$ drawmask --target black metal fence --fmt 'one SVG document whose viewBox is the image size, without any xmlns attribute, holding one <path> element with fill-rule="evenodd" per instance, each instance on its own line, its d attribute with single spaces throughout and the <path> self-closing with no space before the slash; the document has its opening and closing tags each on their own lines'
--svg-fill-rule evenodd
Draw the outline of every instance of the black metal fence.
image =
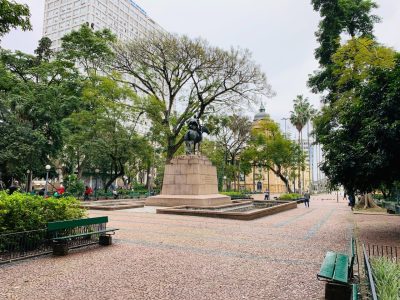
<svg viewBox="0 0 400 300">
<path fill-rule="evenodd" d="M 47 229 L 41 229 L 37 230 L 21 232 L 5 234 L 0 235 L 0 264 L 14 260 L 16 260 L 51 253 L 52 249 L 51 245 L 51 241 L 47 237 Z"/>
<path fill-rule="evenodd" d="M 400 262 L 400 247 L 394 246 L 375 245 L 373 244 L 366 244 L 365 247 L 367 253 L 369 257 L 385 257 L 395 262 Z"/>
<path fill-rule="evenodd" d="M 363 255 L 366 277 L 368 281 L 369 293 L 370 298 L 374 300 L 378 300 L 377 294 L 376 292 L 374 278 L 372 270 L 370 263 L 369 258 L 365 245 L 364 244 L 362 245 L 363 249 Z"/>
<path fill-rule="evenodd" d="M 105 224 L 95 224 L 97 225 L 84 226 L 66 230 L 61 230 L 50 232 L 46 229 L 27 231 L 0 235 L 0 264 L 2 264 L 13 261 L 47 254 L 52 253 L 53 249 L 53 239 L 57 237 L 67 236 L 72 234 L 81 236 L 78 236 L 73 239 L 68 239 L 67 242 L 70 249 L 91 245 L 98 244 L 100 233 L 92 233 L 100 230 L 105 229 Z"/>
</svg>

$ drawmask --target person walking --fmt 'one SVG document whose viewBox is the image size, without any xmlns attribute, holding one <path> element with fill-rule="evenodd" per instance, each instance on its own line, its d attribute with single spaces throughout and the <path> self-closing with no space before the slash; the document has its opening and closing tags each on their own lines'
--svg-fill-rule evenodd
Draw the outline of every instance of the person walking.
<svg viewBox="0 0 400 300">
<path fill-rule="evenodd" d="M 309 207 L 310 196 L 310 192 L 309 194 L 308 189 L 304 194 L 304 199 L 305 207 Z"/>
<path fill-rule="evenodd" d="M 351 210 L 353 210 L 355 205 L 355 196 L 353 192 L 349 192 L 351 193 L 348 193 L 349 206 L 351 207 Z"/>
<path fill-rule="evenodd" d="M 266 188 L 264 195 L 264 200 L 269 200 L 270 194 L 269 190 L 267 189 Z"/>
</svg>

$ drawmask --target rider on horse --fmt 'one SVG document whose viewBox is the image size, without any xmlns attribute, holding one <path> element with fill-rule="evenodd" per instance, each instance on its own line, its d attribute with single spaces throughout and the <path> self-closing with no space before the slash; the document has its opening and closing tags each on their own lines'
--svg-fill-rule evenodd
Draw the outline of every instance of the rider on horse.
<svg viewBox="0 0 400 300">
<path fill-rule="evenodd" d="M 188 125 L 189 129 L 186 133 L 184 137 L 184 139 L 186 146 L 186 154 L 194 154 L 199 153 L 200 145 L 199 147 L 201 140 L 202 142 L 202 133 L 204 132 L 209 133 L 209 131 L 205 127 L 200 124 L 200 120 L 197 116 L 190 119 L 189 118 Z"/>
</svg>

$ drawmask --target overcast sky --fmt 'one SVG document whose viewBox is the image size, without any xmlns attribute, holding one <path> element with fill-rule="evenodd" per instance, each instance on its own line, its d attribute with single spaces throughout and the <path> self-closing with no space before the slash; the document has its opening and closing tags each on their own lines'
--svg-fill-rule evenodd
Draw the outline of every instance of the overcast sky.
<svg viewBox="0 0 400 300">
<path fill-rule="evenodd" d="M 319 18 L 318 13 L 314 12 L 309 0 L 196 0 L 135 0 L 148 14 L 153 19 L 168 31 L 173 33 L 186 34 L 192 37 L 201 37 L 208 40 L 211 44 L 227 49 L 232 46 L 244 48 L 248 48 L 253 54 L 254 59 L 266 74 L 269 82 L 276 93 L 275 97 L 266 101 L 266 109 L 273 119 L 283 124 L 282 118 L 288 117 L 292 106 L 292 101 L 299 93 L 307 96 L 315 107 L 319 107 L 319 96 L 310 93 L 306 83 L 309 74 L 316 70 L 318 66 L 313 56 L 314 50 L 317 46 L 314 33 L 317 29 Z M 13 31 L 3 38 L 1 44 L 3 48 L 16 49 L 32 53 L 42 35 L 44 0 L 17 0 L 30 6 L 32 16 L 33 32 L 23 32 Z M 374 13 L 382 17 L 382 22 L 376 25 L 375 32 L 379 42 L 399 50 L 400 46 L 400 0 L 375 0 L 380 7 Z M 252 115 L 256 112 L 257 108 L 249 108 L 248 114 Z"/>
</svg>

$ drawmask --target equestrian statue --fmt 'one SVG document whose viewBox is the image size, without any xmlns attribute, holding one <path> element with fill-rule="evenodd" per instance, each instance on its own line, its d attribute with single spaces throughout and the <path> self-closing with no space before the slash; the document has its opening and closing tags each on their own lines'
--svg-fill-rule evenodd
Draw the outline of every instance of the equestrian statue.
<svg viewBox="0 0 400 300">
<path fill-rule="evenodd" d="M 184 137 L 186 152 L 186 154 L 200 154 L 200 144 L 202 140 L 202 134 L 205 133 L 209 134 L 209 132 L 207 128 L 201 125 L 199 118 L 196 116 L 191 118 L 188 122 L 188 126 L 189 128 Z"/>
</svg>

